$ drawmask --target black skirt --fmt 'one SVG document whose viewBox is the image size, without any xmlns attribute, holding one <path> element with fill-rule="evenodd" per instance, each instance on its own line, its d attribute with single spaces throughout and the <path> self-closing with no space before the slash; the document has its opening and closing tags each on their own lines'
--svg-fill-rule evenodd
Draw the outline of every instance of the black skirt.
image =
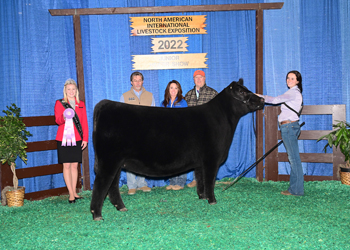
<svg viewBox="0 0 350 250">
<path fill-rule="evenodd" d="M 77 162 L 81 163 L 82 161 L 82 151 L 81 144 L 82 146 L 82 141 L 77 141 L 76 144 L 78 145 L 74 146 L 61 146 L 62 142 L 61 141 L 57 141 L 57 147 L 58 159 L 58 163 L 70 163 Z"/>
</svg>

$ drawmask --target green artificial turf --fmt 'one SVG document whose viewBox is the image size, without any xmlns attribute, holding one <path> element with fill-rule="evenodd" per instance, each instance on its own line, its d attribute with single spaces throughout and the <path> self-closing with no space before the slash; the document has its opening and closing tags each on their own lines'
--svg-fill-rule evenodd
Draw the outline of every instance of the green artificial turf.
<svg viewBox="0 0 350 250">
<path fill-rule="evenodd" d="M 350 249 L 350 186 L 344 185 L 339 181 L 305 182 L 305 195 L 300 197 L 292 196 L 284 196 L 279 193 L 288 188 L 288 182 L 259 182 L 252 178 L 243 178 L 226 191 L 222 191 L 229 179 L 225 179 L 217 183 L 215 189 L 217 205 L 209 205 L 207 201 L 199 200 L 195 188 L 188 188 L 178 191 L 166 191 L 165 187 L 155 188 L 149 193 L 138 192 L 132 196 L 127 195 L 126 185 L 121 188 L 123 201 L 129 211 L 125 212 L 118 212 L 106 197 L 102 212 L 104 221 L 93 221 L 90 211 L 91 191 L 85 191 L 80 194 L 86 199 L 79 200 L 74 204 L 68 204 L 68 196 L 53 197 L 38 201 L 25 201 L 23 207 L 0 207 L 0 249 Z"/>
</svg>

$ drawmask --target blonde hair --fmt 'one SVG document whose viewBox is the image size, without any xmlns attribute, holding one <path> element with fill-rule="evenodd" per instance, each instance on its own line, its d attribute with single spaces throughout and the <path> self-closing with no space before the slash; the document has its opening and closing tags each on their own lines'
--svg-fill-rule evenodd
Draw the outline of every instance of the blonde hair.
<svg viewBox="0 0 350 250">
<path fill-rule="evenodd" d="M 63 100 L 64 102 L 68 102 L 68 100 L 66 92 L 66 86 L 69 85 L 74 85 L 76 88 L 76 95 L 75 97 L 77 101 L 77 103 L 80 103 L 79 96 L 79 92 L 76 82 L 72 79 L 67 79 L 64 85 L 63 92 L 64 96 Z"/>
</svg>

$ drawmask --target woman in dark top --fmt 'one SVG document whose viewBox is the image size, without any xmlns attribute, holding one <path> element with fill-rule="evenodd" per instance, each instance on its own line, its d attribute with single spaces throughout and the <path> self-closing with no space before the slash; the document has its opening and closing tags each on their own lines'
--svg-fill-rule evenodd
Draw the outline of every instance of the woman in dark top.
<svg viewBox="0 0 350 250">
<path fill-rule="evenodd" d="M 179 82 L 175 80 L 171 80 L 168 84 L 166 88 L 164 96 L 164 100 L 161 103 L 161 107 L 172 108 L 182 108 L 187 107 L 187 103 L 184 98 L 182 94 L 182 90 L 181 86 Z M 179 190 L 183 189 L 187 179 L 187 175 L 186 173 L 181 175 L 170 178 L 170 185 L 166 187 L 166 190 Z"/>
</svg>

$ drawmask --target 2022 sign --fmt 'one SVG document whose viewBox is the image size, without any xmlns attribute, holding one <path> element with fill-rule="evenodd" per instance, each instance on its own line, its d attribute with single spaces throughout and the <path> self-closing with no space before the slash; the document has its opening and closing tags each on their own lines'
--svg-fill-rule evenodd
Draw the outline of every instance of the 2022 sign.
<svg viewBox="0 0 350 250">
<path fill-rule="evenodd" d="M 184 52 L 188 51 L 187 49 L 188 45 L 186 42 L 188 39 L 188 37 L 170 37 L 168 38 L 152 38 L 152 44 L 155 46 L 152 46 L 152 52 Z"/>
</svg>

